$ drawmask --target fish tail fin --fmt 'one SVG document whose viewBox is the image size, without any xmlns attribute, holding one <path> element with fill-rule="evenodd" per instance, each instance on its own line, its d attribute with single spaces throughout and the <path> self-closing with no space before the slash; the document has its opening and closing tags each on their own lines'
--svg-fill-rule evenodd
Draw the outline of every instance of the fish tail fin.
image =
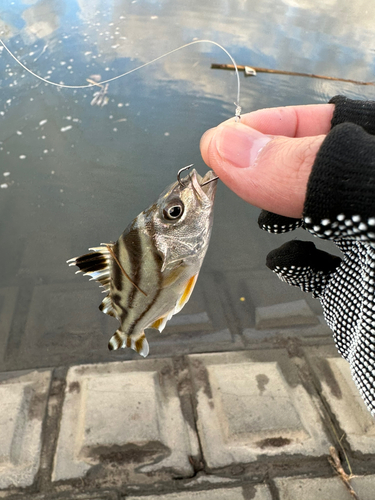
<svg viewBox="0 0 375 500">
<path fill-rule="evenodd" d="M 143 331 L 136 339 L 132 336 L 125 333 L 118 329 L 113 335 L 109 341 L 108 346 L 109 350 L 116 350 L 120 348 L 130 348 L 132 349 L 145 358 L 149 353 L 149 345 L 144 333 Z"/>
</svg>

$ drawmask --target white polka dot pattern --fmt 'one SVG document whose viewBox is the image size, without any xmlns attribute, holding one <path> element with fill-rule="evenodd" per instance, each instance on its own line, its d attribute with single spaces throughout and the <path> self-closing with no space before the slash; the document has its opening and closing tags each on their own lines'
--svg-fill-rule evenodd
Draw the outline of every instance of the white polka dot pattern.
<svg viewBox="0 0 375 500">
<path fill-rule="evenodd" d="M 338 351 L 350 364 L 352 376 L 371 414 L 375 416 L 375 243 L 375 217 L 363 221 L 360 216 L 346 217 L 342 213 L 333 221 L 324 218 L 318 224 L 306 216 L 302 225 L 313 234 L 319 237 L 332 239 L 343 253 L 342 263 L 331 272 L 316 271 L 309 266 L 276 266 L 274 270 L 280 279 L 291 285 L 298 286 L 304 291 L 312 293 L 314 297 L 319 298 L 322 304 L 326 322 L 332 330 Z M 277 232 L 274 224 L 272 232 Z"/>
<path fill-rule="evenodd" d="M 343 212 L 331 220 L 327 218 L 322 219 L 318 224 L 309 217 L 305 217 L 303 220 L 303 227 L 316 236 L 321 238 L 328 239 L 347 238 L 345 239 L 360 240 L 366 242 L 375 242 L 375 217 L 373 217 L 363 220 L 360 215 L 346 216 Z"/>
<path fill-rule="evenodd" d="M 278 234 L 287 232 L 292 231 L 302 226 L 304 224 L 303 223 L 302 219 L 298 219 L 284 218 L 288 220 L 288 223 L 282 224 L 261 224 L 261 229 L 270 233 Z"/>
</svg>

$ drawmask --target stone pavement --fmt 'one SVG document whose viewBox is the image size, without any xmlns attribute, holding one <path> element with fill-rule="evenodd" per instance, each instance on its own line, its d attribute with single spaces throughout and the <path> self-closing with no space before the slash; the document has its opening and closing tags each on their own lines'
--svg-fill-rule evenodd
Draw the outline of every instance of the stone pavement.
<svg viewBox="0 0 375 500">
<path fill-rule="evenodd" d="M 279 348 L 257 345 L 253 349 L 176 356 L 2 373 L 0 379 L 0 498 L 40 500 L 72 499 L 77 500 L 151 500 L 162 498 L 166 500 L 348 500 L 352 499 L 373 500 L 375 483 L 375 424 L 358 394 L 351 379 L 348 364 L 338 356 L 333 344 L 296 346 L 287 343 Z M 356 497 L 334 471 L 328 460 L 330 446 L 336 447 L 345 470 L 348 461 L 355 476 L 350 482 Z"/>
</svg>

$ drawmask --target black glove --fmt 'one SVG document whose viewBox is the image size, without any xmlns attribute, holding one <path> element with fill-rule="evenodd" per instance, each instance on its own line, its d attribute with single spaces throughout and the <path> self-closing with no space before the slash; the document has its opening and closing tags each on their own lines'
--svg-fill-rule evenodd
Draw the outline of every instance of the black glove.
<svg viewBox="0 0 375 500">
<path fill-rule="evenodd" d="M 332 240 L 343 253 L 342 259 L 317 249 L 313 243 L 294 240 L 269 253 L 266 264 L 282 280 L 293 286 L 299 286 L 304 292 L 310 292 L 321 301 L 325 319 L 332 330 L 337 349 L 350 364 L 352 376 L 371 414 L 375 417 L 375 298 L 374 294 L 375 280 L 375 135 L 375 102 L 353 101 L 339 96 L 330 100 L 336 104 L 331 128 L 318 153 L 308 182 L 303 219 L 293 219 L 262 211 L 258 221 L 261 228 L 273 233 L 282 233 L 301 227 L 318 237 Z"/>
</svg>

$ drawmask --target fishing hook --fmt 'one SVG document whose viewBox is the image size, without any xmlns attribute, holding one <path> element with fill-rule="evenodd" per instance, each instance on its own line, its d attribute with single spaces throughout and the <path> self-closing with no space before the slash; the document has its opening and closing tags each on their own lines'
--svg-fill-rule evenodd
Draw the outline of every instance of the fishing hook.
<svg viewBox="0 0 375 500">
<path fill-rule="evenodd" d="M 177 180 L 181 188 L 184 188 L 185 186 L 182 181 L 180 176 L 183 171 L 187 170 L 193 166 L 193 164 L 192 164 L 190 165 L 189 165 L 180 169 L 178 172 L 177 176 Z"/>
<path fill-rule="evenodd" d="M 219 179 L 219 177 L 217 176 L 207 181 L 200 185 L 203 186 L 204 186 L 214 181 Z"/>
</svg>

